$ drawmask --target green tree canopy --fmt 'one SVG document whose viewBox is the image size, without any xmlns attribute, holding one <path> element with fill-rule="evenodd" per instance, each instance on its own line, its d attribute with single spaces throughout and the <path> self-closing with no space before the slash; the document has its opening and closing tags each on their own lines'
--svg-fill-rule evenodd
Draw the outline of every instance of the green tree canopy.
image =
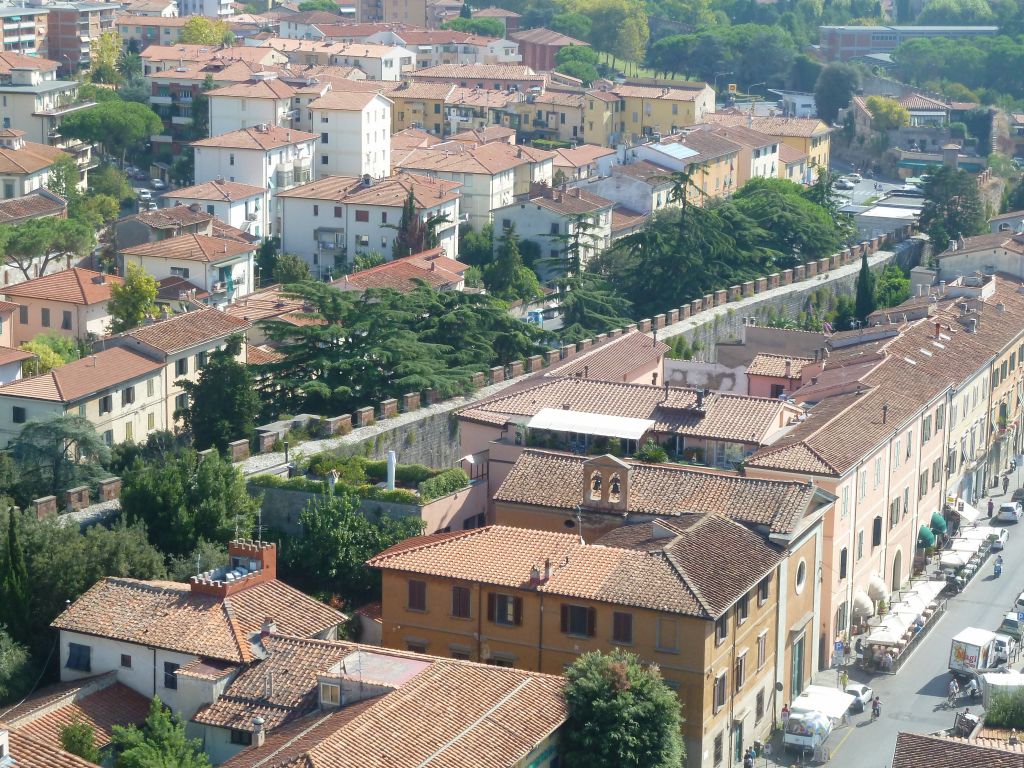
<svg viewBox="0 0 1024 768">
<path fill-rule="evenodd" d="M 143 324 L 147 318 L 155 318 L 158 312 L 155 301 L 158 291 L 157 280 L 141 266 L 128 263 L 123 284 L 117 281 L 111 285 L 111 297 L 108 303 L 108 311 L 111 317 L 110 333 L 120 333 L 135 328 Z"/>
<path fill-rule="evenodd" d="M 283 253 L 278 255 L 273 262 L 273 280 L 277 283 L 288 285 L 309 280 L 311 276 L 309 266 L 302 258 L 294 254 Z"/>
<path fill-rule="evenodd" d="M 79 220 L 48 217 L 28 220 L 17 225 L 0 225 L 0 245 L 4 246 L 4 263 L 21 270 L 26 280 L 36 276 L 36 268 L 40 275 L 45 274 L 52 263 L 64 260 L 69 262 L 73 258 L 81 258 L 87 255 L 95 243 L 95 232 L 89 223 Z"/>
<path fill-rule="evenodd" d="M 60 745 L 65 751 L 78 756 L 92 763 L 100 763 L 102 758 L 99 750 L 96 746 L 95 730 L 89 722 L 81 719 L 76 716 L 72 721 L 62 726 L 59 733 Z"/>
<path fill-rule="evenodd" d="M 191 16 L 181 29 L 180 42 L 186 44 L 203 45 L 207 46 L 232 45 L 234 41 L 234 35 L 225 21 L 210 19 L 203 16 Z"/>
<path fill-rule="evenodd" d="M 4 626 L 0 624 L 0 706 L 12 703 L 22 696 L 31 687 L 33 674 L 30 655 L 26 647 L 13 639 Z"/>
<path fill-rule="evenodd" d="M 405 539 L 422 534 L 424 524 L 420 519 L 409 517 L 394 519 L 382 514 L 367 516 L 359 511 L 361 501 L 357 495 L 346 490 L 312 500 L 300 514 L 299 520 L 303 533 L 287 550 L 286 569 L 289 581 L 314 594 L 341 596 L 353 606 L 380 598 L 381 588 L 380 572 L 367 566 L 366 561 L 385 549 Z"/>
<path fill-rule="evenodd" d="M 540 283 L 535 273 L 524 265 L 519 249 L 519 240 L 513 226 L 505 231 L 499 242 L 498 252 L 494 261 L 483 270 L 483 279 L 488 291 L 498 298 L 509 301 L 521 300 L 529 301 L 541 295 Z"/>
<path fill-rule="evenodd" d="M 209 760 L 202 750 L 202 742 L 198 739 L 189 739 L 186 735 L 184 723 L 177 720 L 158 698 L 153 698 L 148 715 L 141 728 L 133 725 L 126 727 L 114 725 L 112 743 L 116 755 L 115 768 L 194 768 L 210 768 Z"/>
<path fill-rule="evenodd" d="M 829 124 L 835 123 L 839 110 L 846 108 L 860 83 L 859 73 L 855 66 L 847 63 L 834 62 L 828 64 L 822 69 L 814 88 L 815 100 L 818 116 Z"/>
<path fill-rule="evenodd" d="M 875 286 L 875 304 L 877 308 L 885 308 L 897 306 L 910 298 L 910 279 L 897 264 L 888 264 L 878 277 Z"/>
<path fill-rule="evenodd" d="M 81 194 L 78 186 L 80 179 L 80 175 L 76 161 L 73 157 L 65 153 L 61 153 L 54 161 L 49 170 L 46 185 L 47 189 L 65 199 L 69 204 Z"/>
<path fill-rule="evenodd" d="M 875 283 L 875 277 L 869 266 L 867 251 L 862 254 L 861 266 L 856 283 L 855 310 L 856 319 L 863 323 L 876 308 Z"/>
<path fill-rule="evenodd" d="M 909 111 L 896 100 L 891 98 L 879 96 L 870 96 L 866 101 L 866 106 L 872 117 L 872 127 L 879 131 L 890 131 L 908 125 L 910 120 Z"/>
<path fill-rule="evenodd" d="M 35 359 L 27 360 L 23 363 L 23 372 L 26 376 L 42 374 L 78 359 L 82 353 L 74 338 L 62 334 L 54 330 L 38 334 L 29 341 L 22 344 L 20 348 L 35 355 Z"/>
<path fill-rule="evenodd" d="M 237 439 L 250 438 L 254 431 L 261 403 L 248 367 L 237 359 L 242 347 L 242 337 L 234 337 L 229 339 L 224 349 L 213 352 L 196 381 L 183 380 L 179 383 L 188 395 L 189 403 L 183 414 L 185 430 L 191 434 L 194 446 L 201 451 L 212 446 L 225 453 L 230 442 Z"/>
<path fill-rule="evenodd" d="M 459 17 L 443 23 L 441 28 L 465 32 L 482 36 L 503 39 L 505 35 L 505 24 L 498 18 L 486 18 L 470 19 Z"/>
<path fill-rule="evenodd" d="M 569 714 L 563 730 L 561 753 L 567 766 L 588 766 L 592 768 L 679 768 L 685 762 L 685 750 L 681 735 L 682 716 L 678 697 L 665 683 L 655 665 L 645 666 L 637 656 L 617 649 L 610 654 L 595 652 L 583 654 L 566 670 L 564 692 Z"/>
<path fill-rule="evenodd" d="M 151 543 L 166 554 L 181 555 L 194 551 L 200 540 L 225 544 L 237 535 L 247 536 L 252 532 L 260 502 L 247 493 L 245 481 L 240 472 L 228 461 L 215 454 L 201 458 L 194 449 L 185 449 L 158 462 L 137 463 L 124 474 L 122 492 L 120 499 L 123 514 L 129 523 L 144 523 Z"/>
<path fill-rule="evenodd" d="M 23 503 L 43 496 L 62 493 L 68 489 L 87 484 L 101 476 L 103 463 L 109 458 L 109 449 L 97 433 L 95 427 L 84 416 L 64 415 L 41 421 L 30 421 L 10 443 L 11 454 L 14 460 L 18 476 L 17 487 L 18 498 Z"/>
<path fill-rule="evenodd" d="M 934 170 L 924 187 L 925 199 L 920 218 L 921 227 L 926 231 L 937 254 L 947 247 L 949 241 L 982 233 L 986 227 L 986 220 L 977 184 L 973 175 L 961 169 L 944 166 Z"/>
<path fill-rule="evenodd" d="M 162 132 L 163 124 L 159 116 L 144 104 L 117 100 L 102 102 L 89 109 L 71 113 L 62 118 L 61 131 L 63 135 L 89 142 L 101 144 L 110 156 L 123 157 L 128 151 L 137 147 L 150 136 Z M 203 17 L 195 16 L 190 18 L 189 25 L 195 21 L 210 22 Z"/>
<path fill-rule="evenodd" d="M 134 199 L 134 191 L 123 171 L 111 164 L 105 164 L 89 173 L 89 188 L 91 192 L 112 197 L 121 202 Z"/>
</svg>

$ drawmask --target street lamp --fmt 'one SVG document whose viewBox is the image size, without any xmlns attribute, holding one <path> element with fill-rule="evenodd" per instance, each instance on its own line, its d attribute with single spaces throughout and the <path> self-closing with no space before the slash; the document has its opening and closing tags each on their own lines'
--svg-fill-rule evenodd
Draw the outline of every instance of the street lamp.
<svg viewBox="0 0 1024 768">
<path fill-rule="evenodd" d="M 733 75 L 735 72 L 728 71 L 724 72 L 716 73 L 713 80 L 716 97 L 716 103 L 718 100 L 718 90 L 717 83 L 719 77 L 729 75 Z"/>
<path fill-rule="evenodd" d="M 755 83 L 747 87 L 747 91 L 748 95 L 752 95 L 753 89 L 759 86 L 764 86 L 767 94 L 766 82 L 758 82 L 760 83 Z"/>
</svg>

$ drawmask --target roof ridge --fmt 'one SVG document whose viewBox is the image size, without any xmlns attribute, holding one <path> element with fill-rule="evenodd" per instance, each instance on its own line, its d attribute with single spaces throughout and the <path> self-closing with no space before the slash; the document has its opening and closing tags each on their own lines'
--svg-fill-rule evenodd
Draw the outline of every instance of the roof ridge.
<svg viewBox="0 0 1024 768">
<path fill-rule="evenodd" d="M 390 554 L 391 550 L 402 546 L 402 542 L 376 555 L 367 562 L 371 563 L 410 552 L 418 551 L 453 540 L 467 538 L 473 535 L 485 533 L 494 528 L 503 526 L 490 525 L 458 532 L 452 532 L 448 535 L 440 534 L 427 534 L 418 538 L 425 539 L 420 544 L 403 548 Z"/>
<path fill-rule="evenodd" d="M 663 547 L 659 550 L 660 554 L 670 566 L 673 571 L 683 584 L 694 596 L 702 611 L 709 617 L 712 615 L 707 602 L 700 590 L 692 581 L 684 568 L 667 549 L 668 546 L 678 540 L 681 534 L 677 532 L 675 537 Z"/>
</svg>

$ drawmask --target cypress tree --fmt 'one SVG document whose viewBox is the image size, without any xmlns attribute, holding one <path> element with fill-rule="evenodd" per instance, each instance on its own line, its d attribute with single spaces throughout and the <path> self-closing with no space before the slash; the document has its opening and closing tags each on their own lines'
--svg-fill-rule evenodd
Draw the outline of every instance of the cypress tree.
<svg viewBox="0 0 1024 768">
<path fill-rule="evenodd" d="M 0 589 L 8 622 L 8 627 L 13 637 L 22 641 L 26 639 L 24 635 L 28 627 L 29 612 L 27 587 L 28 583 L 28 574 L 23 551 L 18 540 L 15 509 L 8 510 L 8 526 L 7 549 Z"/>
<path fill-rule="evenodd" d="M 874 276 L 869 267 L 866 251 L 862 256 L 861 268 L 856 283 L 855 314 L 858 321 L 865 322 L 868 315 L 876 309 L 875 296 Z"/>
</svg>

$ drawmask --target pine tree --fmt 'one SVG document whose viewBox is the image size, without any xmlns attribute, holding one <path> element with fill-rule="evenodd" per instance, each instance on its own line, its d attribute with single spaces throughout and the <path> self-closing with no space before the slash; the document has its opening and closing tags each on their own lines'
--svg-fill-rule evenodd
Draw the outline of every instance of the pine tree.
<svg viewBox="0 0 1024 768">
<path fill-rule="evenodd" d="M 426 226 L 417 214 L 414 194 L 411 189 L 403 206 L 401 217 L 397 229 L 397 234 L 393 243 L 392 258 L 397 259 L 411 255 L 420 251 L 427 237 Z"/>
<path fill-rule="evenodd" d="M 862 254 L 861 268 L 856 283 L 855 316 L 859 321 L 865 322 L 867 317 L 876 309 L 875 296 L 875 280 L 868 263 L 867 251 Z"/>
</svg>

